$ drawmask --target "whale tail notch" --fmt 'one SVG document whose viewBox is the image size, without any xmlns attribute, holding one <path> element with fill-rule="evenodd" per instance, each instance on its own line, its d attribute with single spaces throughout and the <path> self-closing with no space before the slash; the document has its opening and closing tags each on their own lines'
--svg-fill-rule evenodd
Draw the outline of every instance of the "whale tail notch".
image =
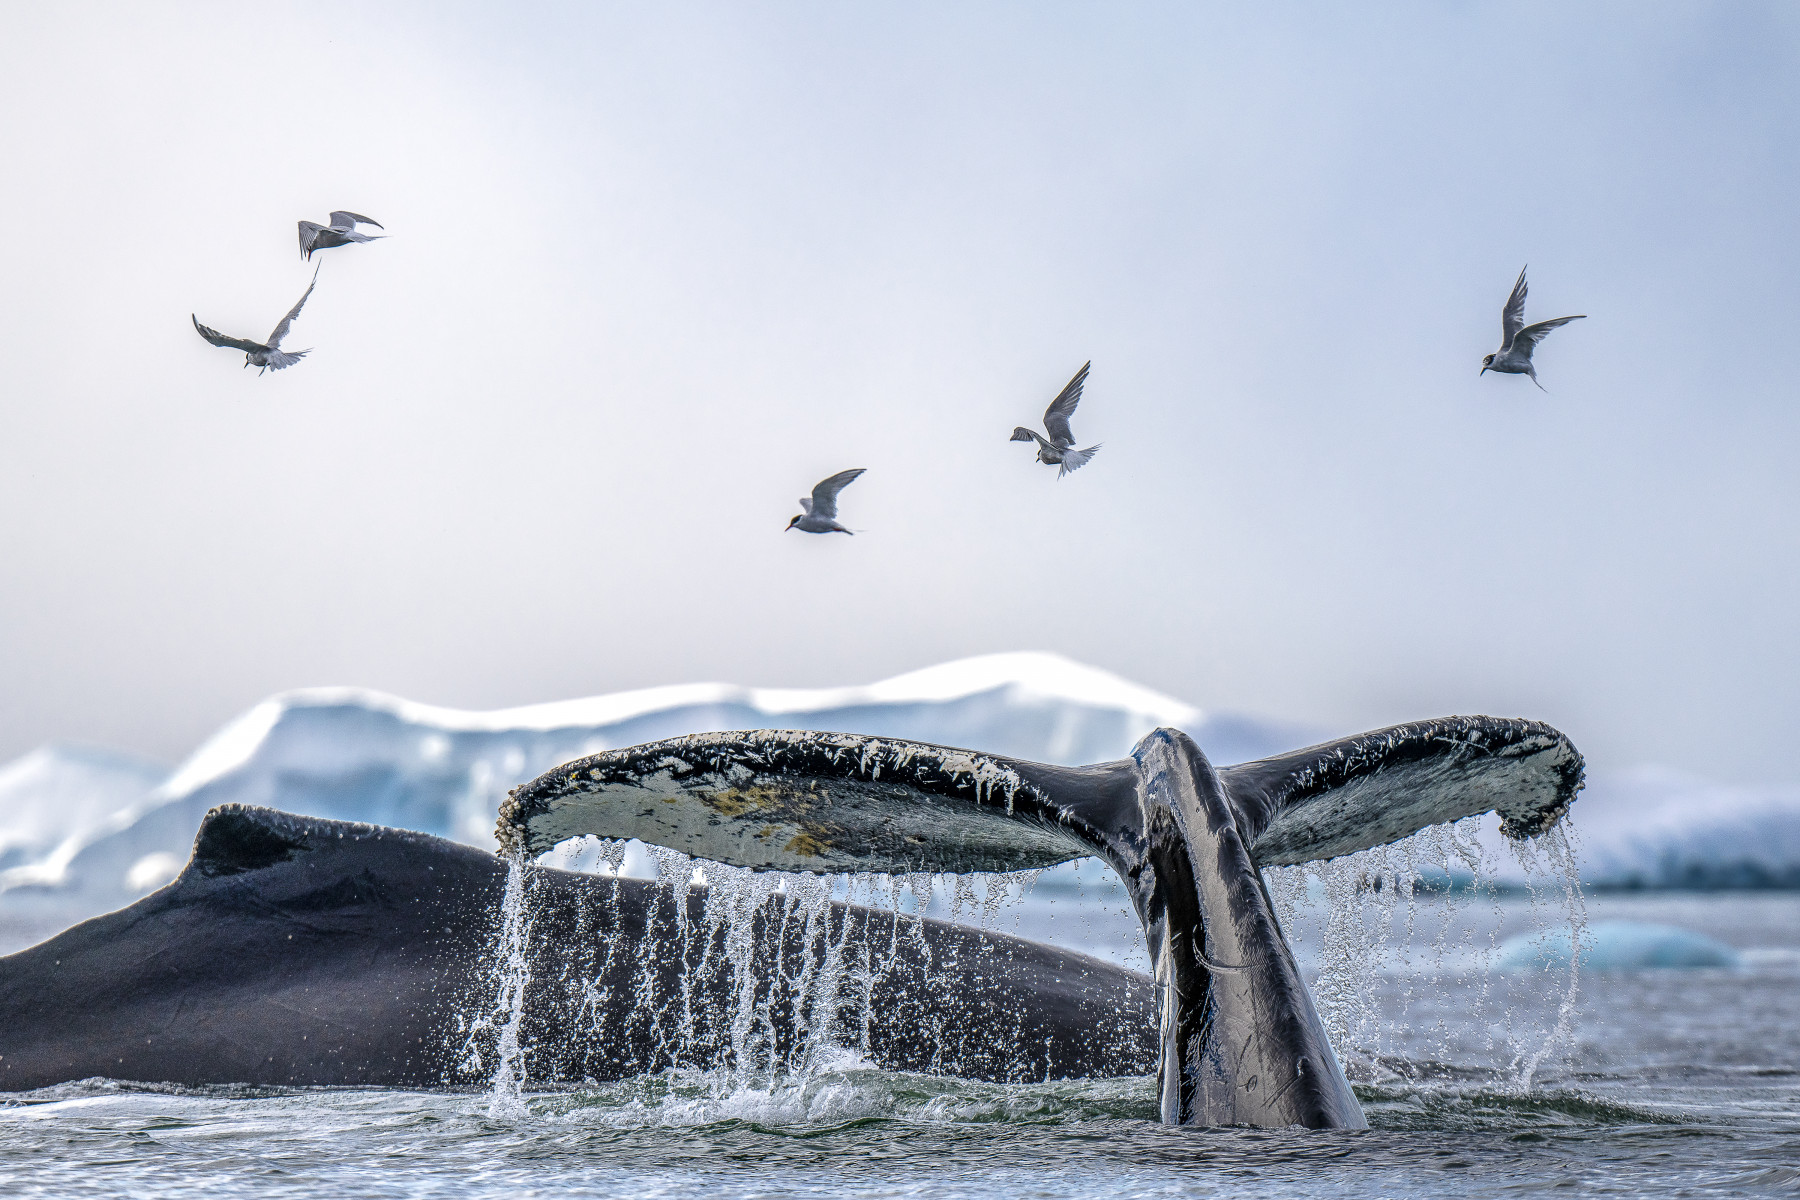
<svg viewBox="0 0 1800 1200">
<path fill-rule="evenodd" d="M 1562 734 L 1543 723 L 1487 717 L 1453 717 L 1398 726 L 1218 770 L 1183 732 L 1165 729 L 1149 734 L 1124 761 L 1065 768 L 893 738 L 798 731 L 757 731 L 693 735 L 595 755 L 565 764 L 514 790 L 502 805 L 497 836 L 504 851 L 536 855 L 573 836 L 632 838 L 734 866 L 809 872 L 989 872 L 1037 869 L 1093 854 L 1109 864 L 1125 883 L 1144 928 L 1162 1011 L 1161 1112 L 1168 1124 L 1359 1127 L 1365 1124 L 1272 913 L 1259 868 L 1333 857 L 1398 840 L 1430 825 L 1496 810 L 1509 837 L 1539 834 L 1559 821 L 1582 784 L 1582 757 Z"/>
</svg>

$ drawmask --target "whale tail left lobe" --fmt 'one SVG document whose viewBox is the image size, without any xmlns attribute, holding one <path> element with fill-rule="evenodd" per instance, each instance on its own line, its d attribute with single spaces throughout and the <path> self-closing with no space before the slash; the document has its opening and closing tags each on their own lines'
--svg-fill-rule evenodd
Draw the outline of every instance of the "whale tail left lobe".
<svg viewBox="0 0 1800 1200">
<path fill-rule="evenodd" d="M 1276 922 L 1259 868 L 1338 856 L 1397 840 L 1429 825 L 1496 810 L 1509 837 L 1536 835 L 1559 820 L 1582 783 L 1581 757 L 1562 734 L 1542 723 L 1484 717 L 1454 717 L 1397 726 L 1218 771 L 1180 730 L 1155 730 L 1124 760 L 1081 767 L 1054 766 L 921 743 L 850 734 L 764 731 L 694 735 L 591 756 L 564 765 L 515 790 L 502 806 L 497 838 L 511 852 L 539 853 L 572 836 L 636 838 L 698 857 L 749 868 L 815 872 L 984 872 L 1034 869 L 1094 854 L 1108 863 L 1125 883 L 1144 929 L 1159 996 L 1161 1112 L 1169 1124 L 1354 1127 L 1365 1124 Z"/>
</svg>

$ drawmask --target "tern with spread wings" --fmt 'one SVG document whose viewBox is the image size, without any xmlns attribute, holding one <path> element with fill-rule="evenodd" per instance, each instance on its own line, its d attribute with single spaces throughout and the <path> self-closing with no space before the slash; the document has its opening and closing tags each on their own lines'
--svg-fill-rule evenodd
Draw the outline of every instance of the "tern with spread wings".
<svg viewBox="0 0 1800 1200">
<path fill-rule="evenodd" d="M 837 522 L 837 498 L 842 489 L 863 473 L 865 469 L 857 468 L 840 472 L 821 481 L 814 487 L 811 497 L 801 497 L 798 502 L 804 512 L 791 518 L 787 528 L 812 533 L 840 532 L 852 535 L 854 533 Z"/>
<path fill-rule="evenodd" d="M 1048 438 L 1026 427 L 1015 427 L 1010 441 L 1033 441 L 1037 443 L 1037 461 L 1050 465 L 1059 465 L 1058 478 L 1085 465 L 1102 446 L 1098 444 L 1082 450 L 1075 450 L 1070 418 L 1081 400 L 1084 385 L 1091 366 L 1091 360 L 1079 370 L 1045 412 L 1044 423 Z"/>
<path fill-rule="evenodd" d="M 377 221 L 355 213 L 341 210 L 332 212 L 329 217 L 329 224 L 324 226 L 305 220 L 298 221 L 299 244 L 303 259 L 309 259 L 313 251 L 375 240 L 386 235 L 366 235 L 357 231 L 356 226 L 361 223 L 384 229 Z"/>
<path fill-rule="evenodd" d="M 280 344 L 316 286 L 317 272 L 316 267 L 313 281 L 300 299 L 275 327 L 266 344 L 226 336 L 198 322 L 197 316 L 190 314 L 196 329 L 203 338 L 214 346 L 242 350 L 245 354 L 245 366 L 256 365 L 263 370 L 280 370 L 300 361 L 310 350 L 288 352 L 280 349 Z"/>
<path fill-rule="evenodd" d="M 1528 326 L 1524 325 L 1524 307 L 1528 292 L 1525 271 L 1523 267 L 1503 311 L 1503 341 L 1499 351 L 1485 355 L 1481 373 L 1491 370 L 1502 373 L 1525 374 L 1542 390 L 1546 390 L 1538 380 L 1532 358 L 1533 351 L 1549 332 L 1574 320 L 1585 319 L 1585 313 L 1539 322 Z"/>
</svg>

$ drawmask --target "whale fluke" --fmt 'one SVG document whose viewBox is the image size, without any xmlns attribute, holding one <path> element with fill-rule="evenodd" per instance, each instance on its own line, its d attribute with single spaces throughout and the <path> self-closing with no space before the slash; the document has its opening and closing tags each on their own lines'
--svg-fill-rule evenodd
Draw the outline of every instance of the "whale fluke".
<svg viewBox="0 0 1800 1200">
<path fill-rule="evenodd" d="M 1491 811 L 1500 813 L 1502 833 L 1516 839 L 1543 833 L 1563 816 L 1583 782 L 1583 759 L 1564 735 L 1541 722 L 1476 716 L 1443 718 L 1391 727 L 1223 769 L 1219 772 L 1240 814 L 1253 829 L 1251 855 L 1260 866 L 1289 865 L 1333 857 L 1397 841 L 1425 827 Z"/>
<path fill-rule="evenodd" d="M 1141 771 L 1136 758 L 1082 767 L 1059 767 L 902 739 L 804 731 L 760 730 L 690 735 L 602 753 L 567 763 L 514 790 L 502 806 L 497 836 L 503 849 L 536 855 L 571 837 L 635 838 L 706 859 L 749 868 L 819 872 L 1010 871 L 1042 868 L 1094 854 L 1134 819 Z M 1332 857 L 1399 840 L 1426 827 L 1497 809 L 1509 837 L 1533 836 L 1556 823 L 1582 784 L 1582 758 L 1563 735 L 1543 723 L 1487 717 L 1451 717 L 1383 729 L 1217 771 L 1256 865 L 1288 865 Z"/>
<path fill-rule="evenodd" d="M 1125 883 L 1143 925 L 1158 987 L 1163 1120 L 1179 1124 L 1358 1127 L 1365 1123 L 1276 923 L 1259 868 L 1327 858 L 1395 841 L 1430 825 L 1497 810 L 1505 833 L 1516 838 L 1544 832 L 1563 816 L 1582 783 L 1582 758 L 1564 735 L 1540 722 L 1476 716 L 1409 723 L 1218 771 L 1186 734 L 1165 728 L 1148 735 L 1124 761 L 1066 768 L 899 739 L 801 731 L 757 731 L 684 736 L 574 760 L 517 789 L 502 803 L 497 838 L 508 852 L 536 854 L 577 835 L 632 838 L 739 867 L 815 872 L 1004 871 L 1039 868 L 1094 854 L 1108 863 Z"/>
</svg>

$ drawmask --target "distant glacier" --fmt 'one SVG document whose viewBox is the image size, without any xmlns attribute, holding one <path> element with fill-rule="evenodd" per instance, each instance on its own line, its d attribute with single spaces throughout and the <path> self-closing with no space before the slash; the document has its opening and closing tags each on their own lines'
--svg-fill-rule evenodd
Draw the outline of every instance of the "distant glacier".
<svg viewBox="0 0 1800 1200">
<path fill-rule="evenodd" d="M 770 727 L 860 732 L 957 745 L 1048 762 L 1075 764 L 1122 757 L 1141 736 L 1160 725 L 1185 729 L 1220 764 L 1243 761 L 1355 731 L 1209 713 L 1097 669 L 1048 653 L 1010 653 L 958 660 L 863 687 L 801 690 L 706 684 L 673 686 L 483 713 L 433 707 L 358 688 L 309 689 L 273 696 L 224 727 L 174 770 L 126 754 L 64 745 L 44 747 L 0 768 L 0 953 L 30 943 L 71 923 L 124 905 L 163 884 L 179 870 L 204 811 L 227 801 L 263 805 L 298 813 L 400 826 L 490 847 L 497 806 L 508 789 L 571 757 L 686 733 Z M 1574 810 L 1586 881 L 1608 887 L 1800 887 L 1800 788 L 1754 789 L 1728 787 L 1654 768 L 1590 772 L 1590 786 Z"/>
</svg>

